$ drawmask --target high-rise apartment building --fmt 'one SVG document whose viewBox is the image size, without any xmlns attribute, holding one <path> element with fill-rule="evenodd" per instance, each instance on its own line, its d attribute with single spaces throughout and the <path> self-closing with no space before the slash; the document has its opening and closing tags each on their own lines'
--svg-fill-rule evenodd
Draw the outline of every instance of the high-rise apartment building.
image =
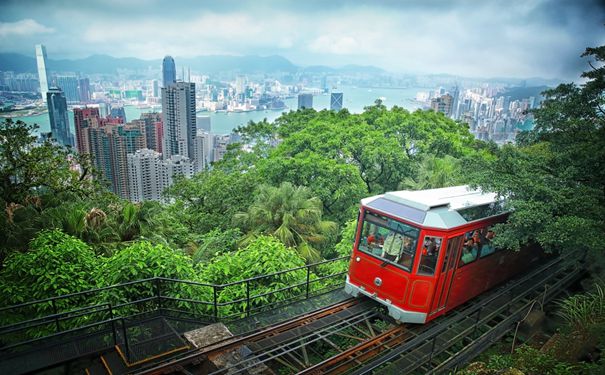
<svg viewBox="0 0 605 375">
<path fill-rule="evenodd" d="M 79 153 L 84 154 L 90 153 L 88 133 L 88 128 L 93 126 L 93 122 L 95 124 L 100 120 L 99 108 L 91 107 L 84 108 L 74 108 L 74 125 L 76 137 L 76 146 Z"/>
<path fill-rule="evenodd" d="M 80 103 L 79 83 L 77 78 L 72 76 L 57 76 L 56 79 L 56 84 L 65 94 L 68 103 Z"/>
<path fill-rule="evenodd" d="M 162 153 L 163 135 L 163 128 L 162 117 L 161 113 L 153 112 L 145 113 L 140 115 L 141 120 L 145 122 L 145 126 L 147 141 L 147 148 L 154 150 L 159 153 Z"/>
<path fill-rule="evenodd" d="M 195 171 L 198 172 L 203 171 L 207 167 L 208 163 L 208 158 L 210 151 L 211 137 L 210 133 L 206 132 L 202 130 L 198 130 L 196 136 L 194 146 L 195 155 L 194 160 Z"/>
<path fill-rule="evenodd" d="M 70 131 L 68 115 L 67 102 L 65 97 L 60 89 L 53 87 L 48 90 L 46 100 L 49 114 L 50 126 L 53 139 L 54 139 L 61 145 L 73 147 L 73 137 Z"/>
<path fill-rule="evenodd" d="M 196 131 L 196 113 L 195 90 L 195 84 L 187 82 L 178 82 L 162 88 L 162 103 L 163 131 L 164 143 L 162 148 L 164 156 L 167 159 L 174 155 L 181 155 L 194 160 L 194 146 Z"/>
<path fill-rule="evenodd" d="M 308 109 L 312 109 L 313 107 L 313 95 L 309 93 L 302 93 L 298 95 L 298 110 L 307 108 Z"/>
<path fill-rule="evenodd" d="M 332 92 L 331 95 L 330 106 L 330 110 L 336 111 L 340 111 L 342 109 L 343 103 L 343 93 L 341 92 Z"/>
<path fill-rule="evenodd" d="M 164 187 L 168 187 L 173 184 L 175 179 L 179 176 L 186 178 L 191 178 L 195 172 L 195 168 L 194 163 L 188 158 L 184 156 L 178 155 L 174 155 L 169 158 L 163 161 L 162 178 L 162 182 Z"/>
<path fill-rule="evenodd" d="M 88 128 L 90 149 L 94 164 L 98 170 L 109 184 L 111 190 L 125 199 L 129 198 L 128 166 L 127 155 L 135 153 L 138 150 L 146 148 L 145 126 L 144 121 L 124 124 L 118 123 L 114 117 L 107 119 L 103 119 L 95 126 Z"/>
<path fill-rule="evenodd" d="M 453 98 L 450 94 L 446 94 L 439 97 L 435 98 L 431 100 L 431 107 L 435 112 L 439 112 L 443 113 L 447 116 L 450 116 L 452 113 Z"/>
<path fill-rule="evenodd" d="M 170 56 L 165 56 L 163 60 L 162 66 L 163 82 L 163 87 L 165 88 L 174 83 L 176 83 L 176 69 L 174 59 Z"/>
<path fill-rule="evenodd" d="M 135 202 L 139 202 L 147 200 L 153 200 L 157 201 L 161 200 L 162 193 L 165 188 L 162 177 L 163 164 L 161 158 L 161 154 L 155 151 L 148 149 L 141 149 L 132 154 L 128 154 L 127 158 L 128 164 L 129 188 L 129 200 Z"/>
<path fill-rule="evenodd" d="M 40 85 L 40 91 L 43 101 L 46 102 L 47 98 L 47 92 L 49 87 L 48 82 L 48 73 L 46 60 L 47 58 L 45 45 L 39 44 L 35 46 L 38 73 L 38 77 Z"/>
</svg>

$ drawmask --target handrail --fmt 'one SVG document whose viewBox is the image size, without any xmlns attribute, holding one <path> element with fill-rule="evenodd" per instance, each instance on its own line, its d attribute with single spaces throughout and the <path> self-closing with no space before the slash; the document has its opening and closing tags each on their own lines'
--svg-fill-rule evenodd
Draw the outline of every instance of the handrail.
<svg viewBox="0 0 605 375">
<path fill-rule="evenodd" d="M 167 281 L 186 284 L 223 289 L 223 288 L 248 282 L 271 277 L 282 274 L 308 268 L 315 267 L 320 265 L 348 259 L 349 255 L 321 261 L 307 265 L 263 275 L 253 277 L 241 280 L 223 284 L 210 284 L 189 280 L 185 280 L 160 277 L 155 277 L 127 282 L 73 293 L 37 300 L 30 301 L 15 305 L 0 307 L 0 312 L 13 309 L 25 307 L 35 304 L 60 300 L 87 294 L 96 293 L 107 290 L 141 283 L 157 281 Z"/>
<path fill-rule="evenodd" d="M 23 320 L 0 327 L 0 336 L 10 337 L 13 342 L 0 346 L 3 350 L 17 347 L 60 335 L 111 322 L 114 341 L 117 334 L 115 322 L 132 317 L 121 314 L 130 314 L 126 309 L 115 315 L 116 310 L 130 306 L 136 306 L 136 310 L 132 311 L 135 315 L 163 310 L 166 303 L 192 303 L 186 310 L 179 309 L 183 313 L 192 313 L 203 316 L 211 321 L 216 321 L 235 316 L 250 316 L 252 312 L 277 304 L 316 295 L 315 290 L 309 293 L 311 283 L 329 279 L 340 279 L 345 272 L 337 272 L 310 278 L 311 268 L 322 265 L 347 260 L 348 255 L 294 268 L 223 284 L 208 284 L 195 281 L 158 277 L 149 278 L 38 300 L 0 308 L 0 314 L 10 317 L 14 313 L 15 318 Z M 307 275 L 291 284 L 254 295 L 250 293 L 250 284 L 277 276 L 306 269 Z M 194 287 L 211 288 L 214 295 L 199 299 L 181 298 L 176 290 L 177 298 L 168 289 L 179 284 L 186 284 Z M 133 285 L 145 285 L 144 289 L 126 299 L 111 302 L 112 298 L 99 300 L 93 299 L 106 290 L 118 290 Z M 246 297 L 219 302 L 217 298 L 222 291 L 236 285 L 246 286 Z M 76 327 L 77 323 L 61 325 L 58 323 L 86 315 L 108 313 L 92 319 L 97 321 Z M 56 323 L 56 332 L 42 337 L 30 337 L 35 334 L 37 326 Z M 40 305 L 54 313 L 48 314 L 43 310 L 38 312 L 26 310 Z M 259 298 L 278 295 L 264 303 L 258 303 Z M 66 306 L 58 306 L 57 301 L 66 301 Z M 29 314 L 35 318 L 26 319 Z M 77 300 L 82 296 L 88 296 L 81 300 Z M 198 311 L 196 306 L 200 306 L 202 310 Z M 329 285 L 336 288 L 336 283 Z M 229 307 L 229 311 L 222 310 Z M 76 299 L 70 302 L 70 298 Z"/>
</svg>

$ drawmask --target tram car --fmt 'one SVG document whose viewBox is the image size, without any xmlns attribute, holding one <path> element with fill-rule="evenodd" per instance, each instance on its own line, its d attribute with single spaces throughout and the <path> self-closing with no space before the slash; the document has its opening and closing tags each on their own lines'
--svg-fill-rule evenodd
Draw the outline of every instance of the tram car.
<svg viewBox="0 0 605 375">
<path fill-rule="evenodd" d="M 344 291 L 355 297 L 364 295 L 388 307 L 389 315 L 400 322 L 413 323 L 425 323 L 439 316 L 520 272 L 527 269 L 542 258 L 541 253 L 534 249 L 526 248 L 518 252 L 504 251 L 493 246 L 492 241 L 495 235 L 491 226 L 505 221 L 508 213 L 504 211 L 502 203 L 494 193 L 486 193 L 463 186 L 417 191 L 397 191 L 362 199 L 353 251 Z"/>
</svg>

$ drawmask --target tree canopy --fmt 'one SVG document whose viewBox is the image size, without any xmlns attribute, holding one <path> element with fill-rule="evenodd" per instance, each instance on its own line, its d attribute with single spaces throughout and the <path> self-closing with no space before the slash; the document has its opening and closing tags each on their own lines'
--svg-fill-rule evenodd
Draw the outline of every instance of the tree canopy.
<svg viewBox="0 0 605 375">
<path fill-rule="evenodd" d="M 605 175 L 603 164 L 605 157 L 605 119 L 603 109 L 605 82 L 604 68 L 605 48 L 588 48 L 583 56 L 593 58 L 599 66 L 581 75 L 588 80 L 582 85 L 564 84 L 544 92 L 545 98 L 541 107 L 534 111 L 536 125 L 532 131 L 521 133 L 518 138 L 518 145 L 506 145 L 494 151 L 496 157 L 468 160 L 464 168 L 472 180 L 486 190 L 497 192 L 508 200 L 509 207 L 513 210 L 508 223 L 497 227 L 497 242 L 506 247 L 517 249 L 525 243 L 537 242 L 548 251 L 564 251 L 574 249 L 591 249 L 602 254 L 605 241 Z"/>
</svg>

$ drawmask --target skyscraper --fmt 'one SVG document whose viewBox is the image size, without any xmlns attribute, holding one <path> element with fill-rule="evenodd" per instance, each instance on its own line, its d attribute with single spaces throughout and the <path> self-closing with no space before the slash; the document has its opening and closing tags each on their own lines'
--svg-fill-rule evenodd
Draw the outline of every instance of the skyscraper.
<svg viewBox="0 0 605 375">
<path fill-rule="evenodd" d="M 330 110 L 336 111 L 340 111 L 342 109 L 343 101 L 343 93 L 341 92 L 331 92 Z"/>
<path fill-rule="evenodd" d="M 88 134 L 88 128 L 91 127 L 93 122 L 96 123 L 100 120 L 99 108 L 94 108 L 89 107 L 85 108 L 74 108 L 74 124 L 76 136 L 76 144 L 78 152 L 82 154 L 90 153 Z"/>
<path fill-rule="evenodd" d="M 162 68 L 163 78 L 163 87 L 165 88 L 172 84 L 176 82 L 176 69 L 174 59 L 170 56 L 165 56 L 163 60 Z"/>
<path fill-rule="evenodd" d="M 110 184 L 111 190 L 125 199 L 129 199 L 128 166 L 127 155 L 134 153 L 138 150 L 146 148 L 145 126 L 144 121 L 123 124 L 119 123 L 113 118 L 103 119 L 97 124 L 88 129 L 89 136 L 90 152 L 92 156 L 95 167 Z"/>
<path fill-rule="evenodd" d="M 46 50 L 44 45 L 40 44 L 35 46 L 37 63 L 38 72 L 38 76 L 40 84 L 40 90 L 43 101 L 46 102 L 47 98 L 48 84 L 48 73 L 46 65 Z"/>
<path fill-rule="evenodd" d="M 140 115 L 141 120 L 134 120 L 137 121 L 144 121 L 145 125 L 145 129 L 147 140 L 147 148 L 154 150 L 159 153 L 162 153 L 163 141 L 163 133 L 162 114 L 155 112 L 151 112 L 147 113 L 144 113 Z"/>
<path fill-rule="evenodd" d="M 68 112 L 67 107 L 67 102 L 65 97 L 60 89 L 53 87 L 48 90 L 46 100 L 48 108 L 50 124 L 52 136 L 59 144 L 66 146 L 73 146 L 73 138 L 69 128 Z"/>
<path fill-rule="evenodd" d="M 80 102 L 82 103 L 86 103 L 90 102 L 90 83 L 89 78 L 83 78 L 78 80 L 78 87 Z"/>
<path fill-rule="evenodd" d="M 298 110 L 307 108 L 308 109 L 312 109 L 313 107 L 313 95 L 309 93 L 302 93 L 298 95 Z"/>
<path fill-rule="evenodd" d="M 159 97 L 160 92 L 159 91 L 159 85 L 158 80 L 154 79 L 151 84 L 152 88 L 152 96 L 155 98 Z"/>
<path fill-rule="evenodd" d="M 162 192 L 165 188 L 162 177 L 162 165 L 161 154 L 155 151 L 148 149 L 141 149 L 132 154 L 127 154 L 128 169 L 129 199 L 134 202 L 139 202 L 147 200 L 151 200 L 160 201 Z"/>
<path fill-rule="evenodd" d="M 193 160 L 195 156 L 194 149 L 194 144 L 196 133 L 196 113 L 195 90 L 195 84 L 186 82 L 178 82 L 167 87 L 162 87 L 162 101 L 163 131 L 164 141 L 163 150 L 164 158 L 167 159 L 174 155 L 179 155 L 187 157 Z"/>
<path fill-rule="evenodd" d="M 58 76 L 56 79 L 56 84 L 65 94 L 66 99 L 68 103 L 79 103 L 80 99 L 79 91 L 78 86 L 79 86 L 78 79 L 73 76 Z"/>
</svg>

